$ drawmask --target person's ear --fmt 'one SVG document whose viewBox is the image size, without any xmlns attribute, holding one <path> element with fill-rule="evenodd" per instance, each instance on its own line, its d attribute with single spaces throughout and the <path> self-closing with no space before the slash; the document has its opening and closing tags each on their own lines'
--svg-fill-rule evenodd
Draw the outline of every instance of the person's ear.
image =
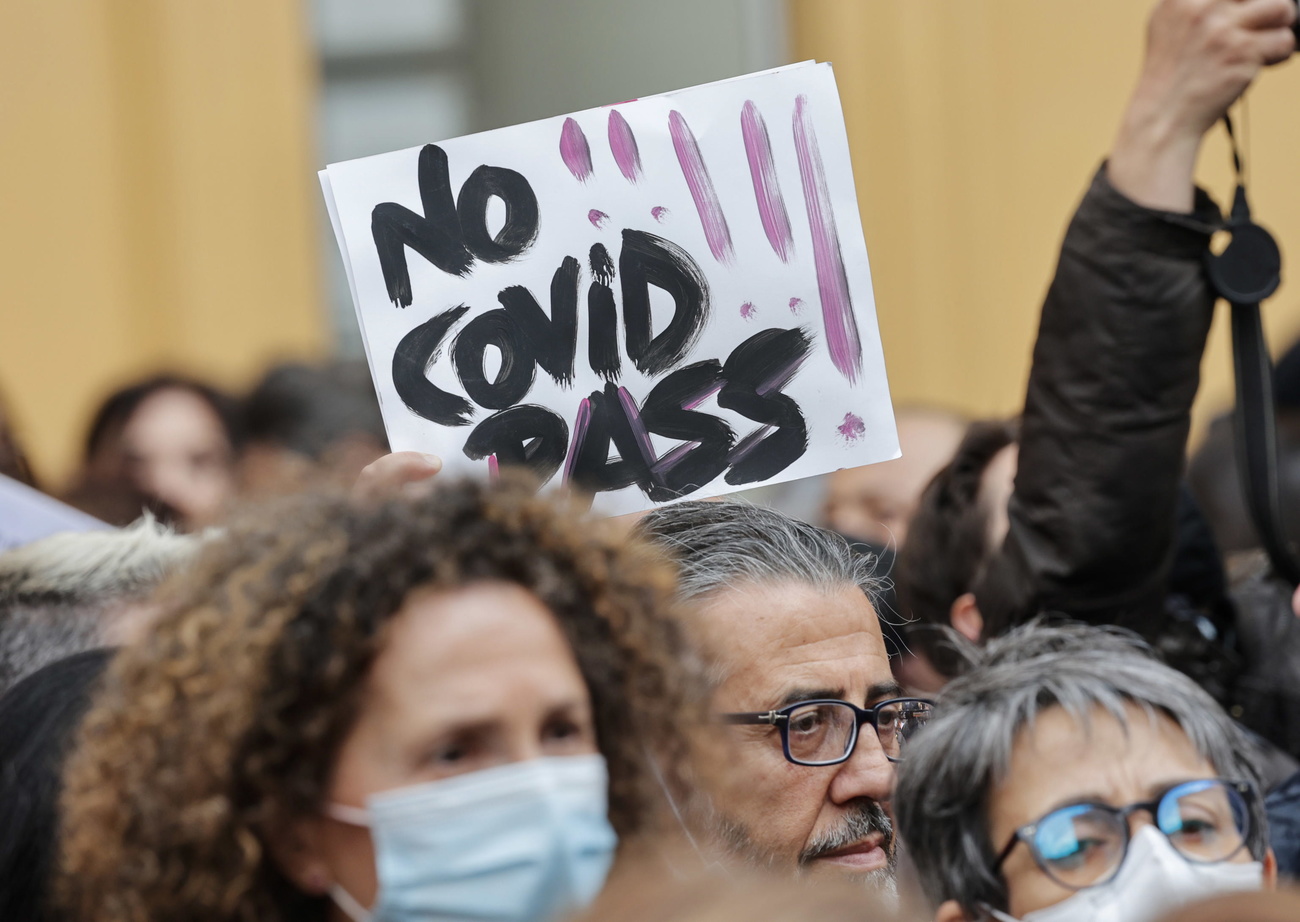
<svg viewBox="0 0 1300 922">
<path fill-rule="evenodd" d="M 974 643 L 979 643 L 983 632 L 984 624 L 982 616 L 973 593 L 967 592 L 956 598 L 950 607 L 950 621 L 954 629 Z"/>
<path fill-rule="evenodd" d="M 936 911 L 935 918 L 935 922 L 973 922 L 956 900 L 948 900 L 941 904 Z"/>
<path fill-rule="evenodd" d="M 1276 858 L 1272 848 L 1268 848 L 1265 854 L 1262 862 L 1263 868 L 1263 889 L 1267 891 L 1277 890 L 1278 871 Z"/>
<path fill-rule="evenodd" d="M 296 888 L 310 895 L 326 895 L 334 883 L 334 876 L 320 851 L 311 844 L 320 841 L 316 819 L 299 819 L 276 828 L 268 837 L 267 849 L 275 865 Z"/>
</svg>

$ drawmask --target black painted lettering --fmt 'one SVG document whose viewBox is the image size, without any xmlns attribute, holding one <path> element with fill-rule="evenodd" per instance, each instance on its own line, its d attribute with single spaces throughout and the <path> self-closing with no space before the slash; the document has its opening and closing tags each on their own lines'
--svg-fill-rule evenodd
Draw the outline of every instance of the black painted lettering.
<svg viewBox="0 0 1300 922">
<path fill-rule="evenodd" d="M 413 329 L 402 338 L 393 354 L 392 375 L 396 391 L 407 407 L 419 416 L 444 426 L 463 426 L 469 424 L 473 411 L 470 403 L 463 398 L 446 392 L 434 385 L 427 377 L 428 371 L 440 354 L 443 341 L 454 324 L 470 310 L 468 306 L 460 305 L 436 316 Z"/>
<path fill-rule="evenodd" d="M 808 447 L 807 425 L 795 400 L 779 392 L 793 378 L 811 350 L 811 341 L 803 329 L 773 329 L 762 330 L 736 347 L 723 365 L 722 375 L 725 381 L 716 401 L 720 407 L 735 411 L 760 424 L 762 428 L 741 440 L 730 452 L 731 467 L 724 478 L 728 484 L 737 485 L 765 480 L 775 476 L 803 455 Z"/>
<path fill-rule="evenodd" d="M 619 260 L 627 353 L 635 366 L 645 374 L 658 376 L 682 361 L 698 339 L 708 319 L 709 301 L 707 281 L 698 266 L 685 250 L 666 239 L 640 231 L 625 229 Z M 654 335 L 649 288 L 652 284 L 672 296 L 675 306 L 672 321 L 659 333 Z"/>
<path fill-rule="evenodd" d="M 505 311 L 519 328 L 537 363 L 559 384 L 566 387 L 573 382 L 577 339 L 577 303 L 580 265 L 574 257 L 566 257 L 554 274 L 550 290 L 551 311 L 549 317 L 528 289 L 522 286 L 512 286 L 501 291 L 498 298 Z"/>
<path fill-rule="evenodd" d="M 507 408 L 490 416 L 477 425 L 466 441 L 463 451 L 471 460 L 482 460 L 494 454 L 501 465 L 521 465 L 527 467 L 544 483 L 551 479 L 565 460 L 569 437 L 568 426 L 560 415 L 539 405 L 522 404 Z"/>
<path fill-rule="evenodd" d="M 405 249 L 409 247 L 443 271 L 460 276 L 468 274 L 473 258 L 463 240 L 460 222 L 450 188 L 447 156 L 437 145 L 426 145 L 419 155 L 417 171 L 418 184 L 424 214 L 420 215 L 404 206 L 392 202 L 378 204 L 372 211 L 372 233 L 389 298 L 396 305 L 407 308 L 412 302 L 412 291 Z"/>
<path fill-rule="evenodd" d="M 460 381 L 470 399 L 483 408 L 502 411 L 526 398 L 533 384 L 535 369 L 534 356 L 518 325 L 504 309 L 495 309 L 475 317 L 457 337 L 452 350 L 453 362 Z M 490 346 L 495 346 L 500 352 L 500 366 L 492 381 L 487 380 L 484 368 L 484 352 Z"/>
</svg>

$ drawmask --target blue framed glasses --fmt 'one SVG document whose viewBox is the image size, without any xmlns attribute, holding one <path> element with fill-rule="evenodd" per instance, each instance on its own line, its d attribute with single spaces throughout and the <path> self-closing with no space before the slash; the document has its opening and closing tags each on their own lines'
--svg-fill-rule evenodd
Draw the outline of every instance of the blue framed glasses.
<svg viewBox="0 0 1300 922">
<path fill-rule="evenodd" d="M 1219 779 L 1205 779 L 1179 783 L 1154 800 L 1117 807 L 1096 803 L 1082 803 L 1062 807 L 1016 830 L 998 857 L 993 869 L 998 872 L 1018 843 L 1023 842 L 1030 850 L 1037 865 L 1056 883 L 1074 891 L 1108 882 L 1117 874 L 1126 856 L 1130 840 L 1129 816 L 1141 810 L 1150 814 L 1157 829 L 1166 836 L 1173 848 L 1189 862 L 1214 863 L 1228 860 L 1246 848 L 1255 828 L 1252 807 L 1259 797 L 1251 783 Z"/>
<path fill-rule="evenodd" d="M 867 723 L 874 728 L 885 754 L 890 761 L 902 761 L 910 737 L 932 718 L 934 707 L 932 701 L 916 698 L 893 698 L 864 709 L 842 700 L 822 699 L 799 702 L 775 711 L 724 714 L 721 719 L 728 724 L 768 724 L 780 728 L 785 758 L 793 764 L 812 766 L 834 765 L 846 761 L 851 755 L 858 739 L 860 725 Z"/>
</svg>

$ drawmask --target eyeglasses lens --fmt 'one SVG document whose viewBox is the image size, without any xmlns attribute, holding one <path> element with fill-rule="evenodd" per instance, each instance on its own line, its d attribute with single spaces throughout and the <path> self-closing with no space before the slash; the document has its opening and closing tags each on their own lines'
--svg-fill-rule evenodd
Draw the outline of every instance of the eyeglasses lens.
<svg viewBox="0 0 1300 922">
<path fill-rule="evenodd" d="M 807 764 L 823 764 L 841 761 L 853 744 L 857 727 L 857 712 L 847 704 L 819 703 L 801 706 L 790 712 L 787 733 L 790 755 L 798 761 Z M 933 709 L 929 703 L 917 700 L 901 700 L 887 703 L 876 712 L 876 730 L 885 754 L 894 761 L 902 758 L 909 738 L 930 719 Z"/>
<path fill-rule="evenodd" d="M 1034 837 L 1034 845 L 1048 872 L 1059 884 L 1075 889 L 1091 886 L 1109 876 L 1117 867 L 1123 856 L 1125 839 L 1124 820 L 1114 813 L 1088 805 L 1078 805 L 1057 810 L 1040 822 Z"/>
<path fill-rule="evenodd" d="M 906 700 L 886 704 L 877 712 L 876 727 L 882 747 L 889 758 L 899 761 L 904 757 L 908 742 L 914 733 L 929 721 L 933 712 L 933 706 L 923 701 Z"/>
<path fill-rule="evenodd" d="M 856 717 L 851 708 L 842 705 L 824 703 L 801 706 L 790 713 L 787 728 L 788 744 L 791 756 L 802 763 L 821 764 L 840 760 L 847 750 L 856 727 Z"/>
<path fill-rule="evenodd" d="M 1049 875 L 1065 887 L 1081 889 L 1110 879 L 1123 859 L 1127 835 L 1126 820 L 1119 812 L 1085 804 L 1059 809 L 1038 822 L 1032 843 Z M 1245 846 L 1250 827 L 1250 813 L 1244 798 L 1234 787 L 1216 779 L 1181 784 L 1167 792 L 1156 805 L 1155 823 L 1178 852 L 1191 861 L 1210 863 L 1229 859 Z"/>
<path fill-rule="evenodd" d="M 1190 782 L 1173 788 L 1163 796 L 1157 808 L 1156 823 L 1175 848 L 1188 859 L 1197 862 L 1217 862 L 1231 857 L 1245 846 L 1250 826 L 1249 811 L 1242 795 L 1234 787 L 1216 780 Z"/>
</svg>

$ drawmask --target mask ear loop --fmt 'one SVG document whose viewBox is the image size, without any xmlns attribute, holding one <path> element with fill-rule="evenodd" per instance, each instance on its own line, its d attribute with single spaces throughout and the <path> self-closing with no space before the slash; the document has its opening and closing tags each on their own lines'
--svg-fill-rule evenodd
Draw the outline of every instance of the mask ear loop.
<svg viewBox="0 0 1300 922">
<path fill-rule="evenodd" d="M 707 870 L 716 870 L 729 879 L 733 877 L 731 869 L 721 862 L 709 856 L 700 845 L 688 826 L 674 796 L 668 786 L 660 768 L 658 761 L 647 747 L 643 751 L 652 774 L 665 797 L 675 819 L 689 844 Z M 669 860 L 665 859 L 670 869 L 677 878 L 682 879 L 687 876 Z"/>
<path fill-rule="evenodd" d="M 328 894 L 330 898 L 339 908 L 342 912 L 355 922 L 371 922 L 371 912 L 364 907 L 345 889 L 335 881 L 330 887 Z"/>
<path fill-rule="evenodd" d="M 328 896 L 352 922 L 371 922 L 372 913 L 362 905 L 339 883 L 333 881 L 328 891 Z M 371 827 L 368 810 L 352 806 L 340 804 L 326 804 L 323 812 L 326 816 L 349 825 L 366 828 Z"/>
</svg>

